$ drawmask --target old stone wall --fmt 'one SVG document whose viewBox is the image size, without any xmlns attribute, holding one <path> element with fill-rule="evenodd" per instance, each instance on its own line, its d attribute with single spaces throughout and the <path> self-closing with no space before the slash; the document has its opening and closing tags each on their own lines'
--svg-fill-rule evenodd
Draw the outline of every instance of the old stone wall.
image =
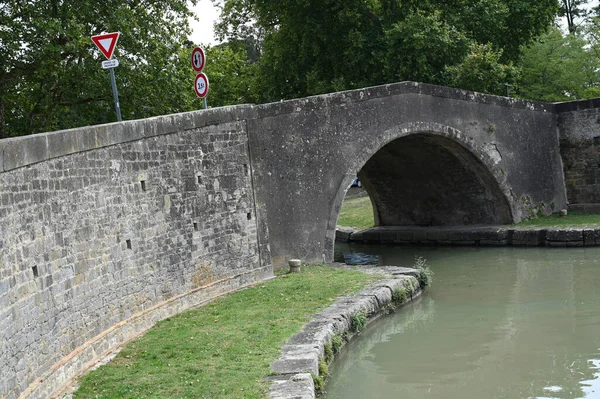
<svg viewBox="0 0 600 399">
<path fill-rule="evenodd" d="M 1 398 L 46 397 L 105 350 L 132 337 L 161 319 L 223 292 L 266 278 L 272 274 L 268 252 L 261 253 L 260 227 L 257 223 L 245 121 L 236 120 L 235 108 L 206 113 L 186 114 L 2 141 L 0 180 L 0 389 Z M 92 341 L 95 350 L 86 350 Z M 119 323 L 130 323 L 125 329 Z"/>
<path fill-rule="evenodd" d="M 560 136 L 560 146 L 564 167 L 565 181 L 568 200 L 571 208 L 582 210 L 595 207 L 595 211 L 600 211 L 600 99 L 589 100 L 556 104 Z"/>
</svg>

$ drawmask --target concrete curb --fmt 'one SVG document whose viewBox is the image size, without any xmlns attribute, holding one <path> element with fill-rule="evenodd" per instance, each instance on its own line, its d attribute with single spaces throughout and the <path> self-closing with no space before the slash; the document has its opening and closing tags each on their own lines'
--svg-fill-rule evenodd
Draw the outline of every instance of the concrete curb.
<svg viewBox="0 0 600 399">
<path fill-rule="evenodd" d="M 600 228 L 583 227 L 579 228 L 526 228 L 499 226 L 477 226 L 469 227 L 378 227 L 357 231 L 350 231 L 346 228 L 336 228 L 336 241 L 353 242 L 395 244 L 442 245 L 475 246 L 526 246 L 557 247 L 583 247 L 600 246 Z"/>
<path fill-rule="evenodd" d="M 328 352 L 334 354 L 340 349 L 334 345 L 334 337 L 339 337 L 344 344 L 358 333 L 352 321 L 359 314 L 365 316 L 365 326 L 394 308 L 394 304 L 401 306 L 419 296 L 422 291 L 418 280 L 419 270 L 392 266 L 391 267 L 363 268 L 367 272 L 383 273 L 384 278 L 368 286 L 352 296 L 343 297 L 326 309 L 316 314 L 310 322 L 304 325 L 301 331 L 289 339 L 282 349 L 280 358 L 271 363 L 272 376 L 266 379 L 271 381 L 269 399 L 314 399 L 316 395 L 313 377 L 319 376 L 319 362 L 325 359 Z M 394 295 L 400 288 L 407 294 L 403 300 Z"/>
</svg>

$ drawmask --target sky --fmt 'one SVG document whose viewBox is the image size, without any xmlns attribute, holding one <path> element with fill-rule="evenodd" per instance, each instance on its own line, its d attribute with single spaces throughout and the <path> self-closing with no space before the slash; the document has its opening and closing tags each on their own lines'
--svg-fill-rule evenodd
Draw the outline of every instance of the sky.
<svg viewBox="0 0 600 399">
<path fill-rule="evenodd" d="M 191 8 L 199 20 L 190 19 L 190 25 L 192 29 L 192 34 L 189 39 L 196 44 L 209 45 L 218 44 L 214 36 L 213 25 L 219 14 L 218 9 L 213 6 L 211 0 L 198 0 L 197 5 Z"/>
</svg>

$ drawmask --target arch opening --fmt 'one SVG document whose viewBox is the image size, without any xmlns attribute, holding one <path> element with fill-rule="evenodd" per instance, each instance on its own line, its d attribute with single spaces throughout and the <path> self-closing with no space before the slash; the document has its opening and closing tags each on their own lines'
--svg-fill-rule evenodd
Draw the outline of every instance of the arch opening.
<svg viewBox="0 0 600 399">
<path fill-rule="evenodd" d="M 508 223 L 512 221 L 512 212 L 507 199 L 491 171 L 469 149 L 450 138 L 438 134 L 428 133 L 418 133 L 395 139 L 385 145 L 370 157 L 359 172 L 358 176 L 369 196 L 373 206 L 375 226 L 457 226 Z"/>
</svg>

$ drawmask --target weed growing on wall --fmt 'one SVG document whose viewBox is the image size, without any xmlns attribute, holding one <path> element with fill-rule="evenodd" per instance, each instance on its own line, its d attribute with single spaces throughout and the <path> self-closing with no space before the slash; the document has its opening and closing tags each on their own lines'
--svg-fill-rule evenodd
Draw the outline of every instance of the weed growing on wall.
<svg viewBox="0 0 600 399">
<path fill-rule="evenodd" d="M 357 332 L 361 331 L 364 327 L 366 323 L 366 318 L 367 320 L 366 313 L 363 311 L 355 313 L 351 317 L 351 329 L 353 332 Z"/>
</svg>

